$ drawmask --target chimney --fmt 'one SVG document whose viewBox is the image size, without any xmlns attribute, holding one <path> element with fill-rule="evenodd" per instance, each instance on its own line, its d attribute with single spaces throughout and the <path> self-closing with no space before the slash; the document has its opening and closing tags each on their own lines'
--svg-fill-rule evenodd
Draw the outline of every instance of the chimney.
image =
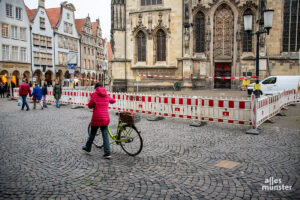
<svg viewBox="0 0 300 200">
<path fill-rule="evenodd" d="M 38 3 L 39 7 L 45 8 L 45 0 L 39 0 L 39 5 Z"/>
</svg>

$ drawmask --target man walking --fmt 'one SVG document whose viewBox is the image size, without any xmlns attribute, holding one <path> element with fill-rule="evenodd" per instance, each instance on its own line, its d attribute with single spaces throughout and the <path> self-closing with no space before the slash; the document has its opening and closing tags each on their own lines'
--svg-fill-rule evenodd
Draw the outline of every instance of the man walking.
<svg viewBox="0 0 300 200">
<path fill-rule="evenodd" d="M 28 111 L 29 111 L 29 106 L 26 100 L 27 95 L 32 93 L 31 92 L 29 85 L 27 84 L 25 79 L 23 79 L 23 83 L 20 85 L 19 90 L 19 96 L 23 97 L 22 98 L 23 103 L 22 104 L 22 109 L 20 110 L 24 110 L 25 104 L 27 109 L 25 110 Z"/>
<path fill-rule="evenodd" d="M 43 109 L 43 105 L 41 99 L 42 101 L 42 89 L 40 88 L 38 83 L 36 83 L 32 93 L 31 96 L 33 96 L 34 105 L 33 109 L 36 109 L 36 104 L 37 102 L 40 106 L 42 110 Z"/>
<path fill-rule="evenodd" d="M 61 85 L 60 85 L 58 80 L 57 79 L 53 88 L 53 95 L 56 100 L 56 107 L 58 108 L 60 107 L 59 102 L 60 97 L 61 99 L 62 89 Z"/>
<path fill-rule="evenodd" d="M 47 89 L 47 83 L 45 80 L 43 87 L 42 88 L 43 102 L 43 107 L 46 108 L 47 108 L 46 96 L 48 92 Z"/>
</svg>

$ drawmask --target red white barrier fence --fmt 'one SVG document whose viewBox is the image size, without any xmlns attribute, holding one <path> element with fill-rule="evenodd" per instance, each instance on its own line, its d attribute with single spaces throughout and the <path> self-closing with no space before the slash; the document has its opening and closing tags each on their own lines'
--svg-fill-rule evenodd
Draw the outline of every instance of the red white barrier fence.
<svg viewBox="0 0 300 200">
<path fill-rule="evenodd" d="M 138 76 L 143 77 L 149 77 L 166 78 L 170 78 L 183 79 L 181 78 L 188 79 L 224 79 L 239 80 L 256 79 L 259 77 L 255 76 L 249 76 L 233 77 L 215 77 L 199 76 L 175 76 L 159 75 L 143 74 L 138 74 Z"/>
<path fill-rule="evenodd" d="M 275 95 L 271 96 L 265 96 L 261 98 L 260 98 L 255 102 L 256 106 L 256 109 L 254 110 L 256 118 L 255 119 L 255 124 L 254 128 L 256 128 L 260 125 L 267 120 L 271 118 L 280 112 L 282 108 L 290 104 L 293 104 L 297 102 L 297 95 L 295 90 L 287 90 L 289 91 L 284 91 Z"/>
<path fill-rule="evenodd" d="M 297 97 L 295 90 L 287 90 L 272 96 L 264 96 L 256 100 L 253 95 L 250 99 L 235 99 L 223 98 L 219 99 L 215 98 L 199 97 L 169 96 L 147 95 L 119 93 L 111 93 L 110 96 L 116 100 L 116 104 L 110 105 L 109 109 L 113 110 L 128 111 L 133 111 L 138 113 L 152 115 L 186 119 L 201 121 L 205 121 L 230 124 L 251 126 L 255 129 L 264 122 L 280 112 L 282 108 L 292 103 L 296 103 Z M 62 90 L 62 95 L 60 100 L 60 104 L 66 104 L 78 106 L 87 106 L 92 92 L 80 90 L 70 90 L 68 88 Z M 53 88 L 48 88 L 47 102 L 54 103 L 56 102 L 53 96 Z M 18 88 L 14 88 L 14 97 L 18 99 Z"/>
</svg>

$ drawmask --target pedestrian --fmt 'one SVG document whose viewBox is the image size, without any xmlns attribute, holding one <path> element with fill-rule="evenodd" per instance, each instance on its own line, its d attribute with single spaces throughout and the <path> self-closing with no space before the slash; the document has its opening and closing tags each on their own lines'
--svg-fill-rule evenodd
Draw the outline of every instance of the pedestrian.
<svg viewBox="0 0 300 200">
<path fill-rule="evenodd" d="M 103 158 L 108 159 L 112 158 L 111 157 L 110 152 L 110 148 L 108 132 L 108 126 L 110 122 L 110 119 L 108 111 L 108 107 L 109 103 L 113 104 L 117 101 L 116 100 L 112 98 L 107 94 L 106 90 L 103 86 L 102 82 L 98 82 L 95 86 L 95 91 L 96 92 L 92 93 L 91 98 L 88 104 L 88 108 L 93 109 L 93 114 L 92 116 L 90 126 L 91 124 L 91 133 L 90 133 L 87 141 L 85 146 L 81 147 L 84 151 L 89 152 L 91 151 L 92 144 L 96 134 L 99 128 L 101 129 L 102 135 L 103 140 L 104 152 Z"/>
<path fill-rule="evenodd" d="M 46 108 L 47 108 L 47 106 L 46 97 L 48 92 L 47 89 L 47 83 L 45 80 L 43 87 L 42 88 L 43 102 L 43 107 Z"/>
<path fill-rule="evenodd" d="M 5 97 L 9 98 L 10 96 L 10 83 L 7 82 L 6 86 L 7 85 L 6 89 L 7 93 L 7 96 Z"/>
<path fill-rule="evenodd" d="M 8 82 L 6 82 L 4 86 L 4 92 L 8 93 L 7 94 L 8 97 L 9 89 Z"/>
<path fill-rule="evenodd" d="M 27 104 L 26 98 L 28 94 L 31 94 L 31 91 L 29 85 L 27 84 L 25 79 L 23 79 L 23 83 L 20 85 L 19 90 L 19 96 L 23 97 L 22 98 L 22 106 L 21 110 L 24 110 L 25 105 L 27 109 L 25 110 L 27 111 L 31 110 L 29 108 L 28 102 Z"/>
<path fill-rule="evenodd" d="M 32 98 L 34 102 L 34 106 L 33 109 L 36 109 L 36 103 L 38 103 L 41 107 L 41 109 L 43 109 L 42 98 L 42 89 L 40 88 L 38 83 L 36 83 L 32 93 L 30 96 L 34 97 Z"/>
<path fill-rule="evenodd" d="M 5 90 L 4 85 L 1 81 L 0 83 L 0 94 L 1 98 L 4 98 L 4 94 Z"/>
<path fill-rule="evenodd" d="M 58 80 L 57 81 L 56 79 L 55 84 L 53 88 L 53 95 L 56 100 L 56 107 L 59 108 L 60 108 L 59 101 L 59 100 L 61 97 L 62 92 L 62 88 Z"/>
<path fill-rule="evenodd" d="M 11 92 L 13 98 L 14 96 L 14 92 L 15 84 L 11 79 L 11 84 L 10 82 L 11 86 Z M 23 83 L 25 81 L 24 79 Z"/>
</svg>

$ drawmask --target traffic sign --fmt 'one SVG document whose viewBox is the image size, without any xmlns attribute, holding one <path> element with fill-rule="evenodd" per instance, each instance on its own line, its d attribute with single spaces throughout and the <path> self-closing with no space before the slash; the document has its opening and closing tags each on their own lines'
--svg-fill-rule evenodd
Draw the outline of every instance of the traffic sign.
<svg viewBox="0 0 300 200">
<path fill-rule="evenodd" d="M 261 90 L 261 84 L 254 84 L 254 90 Z"/>
</svg>

